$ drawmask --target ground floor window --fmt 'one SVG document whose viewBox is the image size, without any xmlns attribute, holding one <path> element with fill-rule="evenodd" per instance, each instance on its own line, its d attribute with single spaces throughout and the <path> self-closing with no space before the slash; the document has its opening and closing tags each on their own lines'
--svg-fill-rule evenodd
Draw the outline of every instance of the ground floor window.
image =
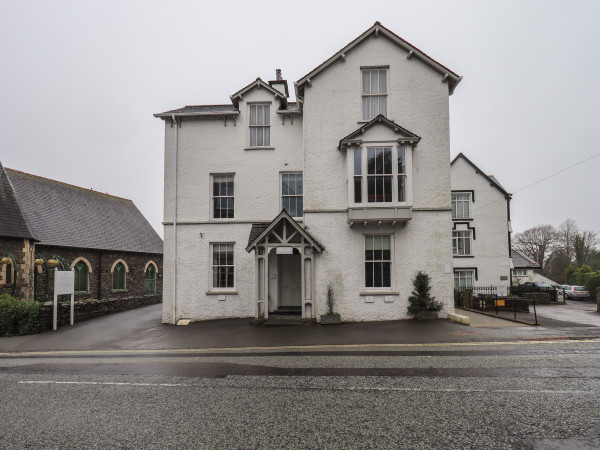
<svg viewBox="0 0 600 450">
<path fill-rule="evenodd" d="M 384 287 L 391 288 L 391 235 L 365 235 L 365 285 L 367 288 L 372 287 Z"/>
<path fill-rule="evenodd" d="M 474 283 L 474 270 L 454 270 L 454 288 L 458 290 L 468 288 L 473 287 Z"/>
<path fill-rule="evenodd" d="M 121 291 L 125 290 L 126 282 L 126 269 L 125 265 L 121 262 L 116 264 L 113 270 L 113 291 Z"/>
<path fill-rule="evenodd" d="M 527 269 L 513 269 L 513 275 L 516 276 L 527 276 Z"/>
<path fill-rule="evenodd" d="M 80 261 L 73 267 L 74 273 L 74 290 L 76 293 L 81 292 L 88 292 L 89 269 L 87 265 L 84 261 Z"/>
<path fill-rule="evenodd" d="M 234 288 L 234 255 L 233 251 L 234 247 L 234 243 L 213 243 L 212 245 L 212 288 L 216 289 L 223 288 Z"/>
<path fill-rule="evenodd" d="M 7 285 L 13 284 L 13 267 L 11 263 L 5 265 L 5 285 L 9 286 Z"/>
<path fill-rule="evenodd" d="M 146 270 L 145 275 L 145 295 L 154 295 L 156 292 L 156 269 L 153 264 L 149 264 Z"/>
</svg>

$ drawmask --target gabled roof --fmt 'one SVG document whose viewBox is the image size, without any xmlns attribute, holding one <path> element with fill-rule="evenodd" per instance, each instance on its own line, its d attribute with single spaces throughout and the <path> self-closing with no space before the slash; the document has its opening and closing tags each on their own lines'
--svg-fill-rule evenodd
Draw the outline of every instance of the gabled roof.
<svg viewBox="0 0 600 450">
<path fill-rule="evenodd" d="M 289 215 L 285 209 L 283 209 L 272 222 L 268 223 L 261 222 L 252 224 L 251 232 L 249 238 L 249 242 L 245 250 L 249 252 L 283 220 L 292 225 L 293 228 L 305 239 L 320 253 L 325 247 L 317 241 L 307 230 L 303 228 Z"/>
<path fill-rule="evenodd" d="M 125 199 L 10 169 L 5 169 L 24 216 L 33 235 L 42 245 L 48 245 L 145 253 L 163 254 L 163 241 L 130 199 Z"/>
<path fill-rule="evenodd" d="M 514 249 L 512 249 L 512 256 L 513 264 L 514 268 L 519 268 L 538 269 L 542 267 L 540 265 L 530 258 Z"/>
<path fill-rule="evenodd" d="M 33 235 L 28 226 L 22 210 L 18 202 L 11 182 L 4 168 L 0 161 L 0 236 L 29 239 L 33 239 Z"/>
<path fill-rule="evenodd" d="M 486 180 L 490 182 L 490 185 L 496 188 L 508 198 L 511 198 L 513 195 L 506 191 L 503 186 L 499 183 L 493 175 L 488 175 L 484 172 L 469 159 L 461 152 L 454 159 L 451 163 L 452 166 L 459 158 L 463 159 L 471 166 L 475 169 L 476 173 L 481 174 Z"/>
<path fill-rule="evenodd" d="M 281 100 L 283 107 L 287 102 L 287 97 L 279 91 L 268 84 L 262 81 L 260 77 L 253 82 L 238 91 L 232 95 L 230 97 L 233 104 L 236 109 L 239 107 L 239 102 L 246 93 L 254 89 L 259 89 L 263 88 L 270 92 Z"/>
<path fill-rule="evenodd" d="M 338 150 L 343 151 L 354 144 L 359 146 L 362 141 L 363 140 L 357 137 L 361 135 L 367 130 L 375 126 L 382 125 L 387 127 L 400 136 L 397 141 L 400 143 L 408 143 L 412 145 L 416 145 L 420 141 L 420 137 L 404 128 L 380 114 L 369 122 L 363 125 L 345 137 L 340 140 Z"/>
<path fill-rule="evenodd" d="M 312 80 L 336 61 L 341 58 L 345 60 L 346 55 L 354 48 L 362 43 L 371 36 L 380 37 L 384 37 L 407 52 L 407 57 L 418 59 L 442 75 L 444 81 L 447 81 L 449 86 L 449 93 L 452 94 L 462 77 L 438 62 L 382 25 L 377 20 L 374 25 L 327 60 L 308 73 L 295 83 L 298 98 L 303 98 L 305 84 L 310 84 Z"/>
</svg>

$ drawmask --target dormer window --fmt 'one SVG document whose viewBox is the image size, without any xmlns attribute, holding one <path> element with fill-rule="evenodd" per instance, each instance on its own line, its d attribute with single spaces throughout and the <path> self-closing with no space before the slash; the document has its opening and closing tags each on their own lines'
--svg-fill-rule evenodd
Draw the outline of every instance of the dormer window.
<svg viewBox="0 0 600 450">
<path fill-rule="evenodd" d="M 270 104 L 249 104 L 249 147 L 266 147 L 270 146 Z"/>
<path fill-rule="evenodd" d="M 368 121 L 380 114 L 387 116 L 387 76 L 388 68 L 366 68 L 362 70 L 362 111 L 363 109 L 362 119 Z"/>
</svg>

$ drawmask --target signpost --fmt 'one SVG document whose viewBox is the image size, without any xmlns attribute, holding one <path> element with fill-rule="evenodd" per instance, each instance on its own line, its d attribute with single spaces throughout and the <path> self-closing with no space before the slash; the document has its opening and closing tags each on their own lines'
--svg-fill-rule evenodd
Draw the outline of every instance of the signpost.
<svg viewBox="0 0 600 450">
<path fill-rule="evenodd" d="M 53 330 L 57 331 L 57 313 L 58 295 L 64 295 L 71 294 L 70 322 L 70 326 L 74 325 L 74 271 L 62 271 L 56 270 L 54 273 L 54 300 L 53 323 Z"/>
</svg>

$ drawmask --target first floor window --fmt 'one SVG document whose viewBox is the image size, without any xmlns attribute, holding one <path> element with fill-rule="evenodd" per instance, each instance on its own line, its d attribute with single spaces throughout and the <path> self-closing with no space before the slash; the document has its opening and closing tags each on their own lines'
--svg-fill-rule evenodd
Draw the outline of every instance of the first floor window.
<svg viewBox="0 0 600 450">
<path fill-rule="evenodd" d="M 365 285 L 367 288 L 372 287 L 384 287 L 391 288 L 391 235 L 367 235 L 365 238 Z"/>
<path fill-rule="evenodd" d="M 250 131 L 250 147 L 261 147 L 270 145 L 270 104 L 249 104 L 250 111 L 249 123 Z"/>
<path fill-rule="evenodd" d="M 13 284 L 13 267 L 11 263 L 5 265 L 5 284 L 8 285 Z"/>
<path fill-rule="evenodd" d="M 234 218 L 234 175 L 230 174 L 222 175 L 215 175 L 212 176 L 213 182 L 212 195 L 213 193 L 213 218 L 219 219 L 224 218 Z"/>
<path fill-rule="evenodd" d="M 451 193 L 452 209 L 452 219 L 465 219 L 470 218 L 470 209 L 471 197 L 470 193 Z"/>
<path fill-rule="evenodd" d="M 115 267 L 113 271 L 113 291 L 120 291 L 125 290 L 126 280 L 126 270 L 125 265 L 120 261 Z"/>
<path fill-rule="evenodd" d="M 474 270 L 455 270 L 454 273 L 454 288 L 458 290 L 473 287 L 474 281 Z"/>
<path fill-rule="evenodd" d="M 89 270 L 87 264 L 83 261 L 79 261 L 74 267 L 74 292 L 88 292 L 88 288 Z"/>
<path fill-rule="evenodd" d="M 405 147 L 387 146 L 368 147 L 355 149 L 351 162 L 353 179 L 352 184 L 354 204 L 402 203 L 407 201 L 407 151 Z"/>
<path fill-rule="evenodd" d="M 303 217 L 303 177 L 302 173 L 289 173 L 287 174 L 282 174 L 282 208 L 286 210 L 292 217 Z"/>
<path fill-rule="evenodd" d="M 467 255 L 471 255 L 471 233 L 470 229 L 465 231 L 453 231 L 452 233 L 453 255 L 458 256 Z"/>
<path fill-rule="evenodd" d="M 212 246 L 212 288 L 234 288 L 234 244 L 230 243 L 214 243 Z"/>
</svg>

